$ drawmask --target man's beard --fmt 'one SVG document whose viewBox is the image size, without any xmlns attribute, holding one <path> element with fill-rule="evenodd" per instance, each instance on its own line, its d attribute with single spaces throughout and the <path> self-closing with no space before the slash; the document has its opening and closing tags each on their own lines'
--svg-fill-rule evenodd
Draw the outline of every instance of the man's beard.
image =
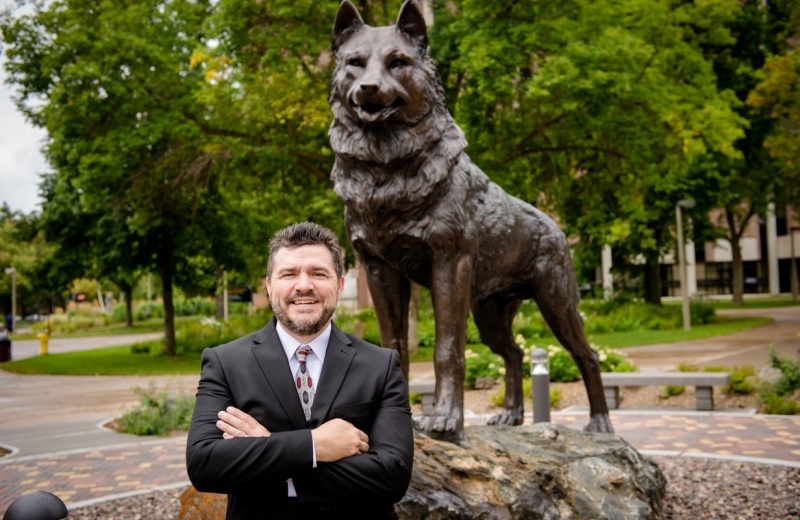
<svg viewBox="0 0 800 520">
<path fill-rule="evenodd" d="M 303 316 L 297 321 L 290 318 L 287 307 L 283 306 L 283 302 L 270 298 L 270 303 L 274 313 L 281 325 L 288 331 L 300 336 L 311 336 L 320 333 L 325 327 L 333 315 L 335 310 L 335 303 L 330 306 L 323 304 L 323 310 L 316 319 L 313 315 Z M 316 294 L 302 295 L 295 293 L 288 300 L 290 306 L 295 298 L 300 298 L 304 296 L 310 296 L 322 300 Z"/>
</svg>

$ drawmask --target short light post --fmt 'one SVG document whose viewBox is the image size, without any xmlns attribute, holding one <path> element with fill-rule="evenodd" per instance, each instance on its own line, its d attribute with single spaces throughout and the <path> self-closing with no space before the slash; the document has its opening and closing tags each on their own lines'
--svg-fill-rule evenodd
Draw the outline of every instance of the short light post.
<svg viewBox="0 0 800 520">
<path fill-rule="evenodd" d="M 548 355 L 547 351 L 541 348 L 535 348 L 531 356 L 532 361 L 531 374 L 532 378 L 533 410 L 533 423 L 550 422 L 550 401 L 549 380 Z"/>
<path fill-rule="evenodd" d="M 12 301 L 11 304 L 11 329 L 13 329 L 8 332 L 12 332 L 16 327 L 16 274 L 17 270 L 13 267 L 9 267 L 4 269 L 5 274 L 9 274 L 11 277 Z"/>
<path fill-rule="evenodd" d="M 792 296 L 794 301 L 798 301 L 798 293 L 800 290 L 798 287 L 798 274 L 795 247 L 795 232 L 800 231 L 800 227 L 796 226 L 792 226 L 790 230 L 791 265 L 790 278 Z"/>
<path fill-rule="evenodd" d="M 682 314 L 683 328 L 686 332 L 691 330 L 691 324 L 687 278 L 685 253 L 685 249 L 681 208 L 692 209 L 695 205 L 695 201 L 690 199 L 685 199 L 677 201 L 676 208 L 677 234 L 677 244 L 679 263 L 679 275 L 681 287 L 682 299 Z"/>
</svg>

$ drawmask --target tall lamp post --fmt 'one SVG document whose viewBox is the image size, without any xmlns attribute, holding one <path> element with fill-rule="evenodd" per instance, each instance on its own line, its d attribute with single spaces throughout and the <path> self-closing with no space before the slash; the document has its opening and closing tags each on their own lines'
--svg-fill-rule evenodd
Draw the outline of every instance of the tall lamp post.
<svg viewBox="0 0 800 520">
<path fill-rule="evenodd" d="M 686 332 L 691 330 L 691 325 L 686 267 L 685 250 L 681 208 L 692 209 L 695 205 L 695 201 L 690 199 L 684 199 L 678 201 L 676 205 L 677 237 L 677 245 L 679 261 L 679 274 L 682 296 L 682 314 L 683 328 Z"/>
<path fill-rule="evenodd" d="M 11 307 L 11 312 L 12 320 L 11 325 L 12 329 L 11 333 L 16 327 L 16 269 L 13 267 L 9 267 L 4 269 L 5 274 L 11 275 L 12 300 Z"/>
<path fill-rule="evenodd" d="M 795 232 L 800 231 L 800 227 L 796 226 L 792 226 L 790 229 L 791 265 L 790 277 L 791 291 L 794 301 L 798 301 L 798 275 L 796 258 L 795 247 Z"/>
</svg>

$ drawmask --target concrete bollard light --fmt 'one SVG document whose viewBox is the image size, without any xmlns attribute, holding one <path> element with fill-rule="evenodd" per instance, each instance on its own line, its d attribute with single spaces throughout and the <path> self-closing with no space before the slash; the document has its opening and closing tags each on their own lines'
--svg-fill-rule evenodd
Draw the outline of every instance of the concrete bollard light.
<svg viewBox="0 0 800 520">
<path fill-rule="evenodd" d="M 531 369 L 533 402 L 533 417 L 534 423 L 546 422 L 550 422 L 550 401 L 549 380 L 548 355 L 547 351 L 541 348 L 537 348 L 532 353 L 532 365 Z"/>
</svg>

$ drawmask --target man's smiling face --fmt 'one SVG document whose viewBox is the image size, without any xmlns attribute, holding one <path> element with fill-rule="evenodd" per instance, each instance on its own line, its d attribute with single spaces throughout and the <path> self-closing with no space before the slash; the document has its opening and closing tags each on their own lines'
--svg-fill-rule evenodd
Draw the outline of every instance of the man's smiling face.
<svg viewBox="0 0 800 520">
<path fill-rule="evenodd" d="M 333 314 L 344 284 L 344 277 L 337 279 L 331 252 L 324 245 L 305 245 L 292 248 L 282 248 L 275 253 L 272 272 L 266 280 L 266 286 L 273 311 L 281 325 L 296 339 L 301 342 L 308 342 L 318 335 L 328 324 Z"/>
</svg>

